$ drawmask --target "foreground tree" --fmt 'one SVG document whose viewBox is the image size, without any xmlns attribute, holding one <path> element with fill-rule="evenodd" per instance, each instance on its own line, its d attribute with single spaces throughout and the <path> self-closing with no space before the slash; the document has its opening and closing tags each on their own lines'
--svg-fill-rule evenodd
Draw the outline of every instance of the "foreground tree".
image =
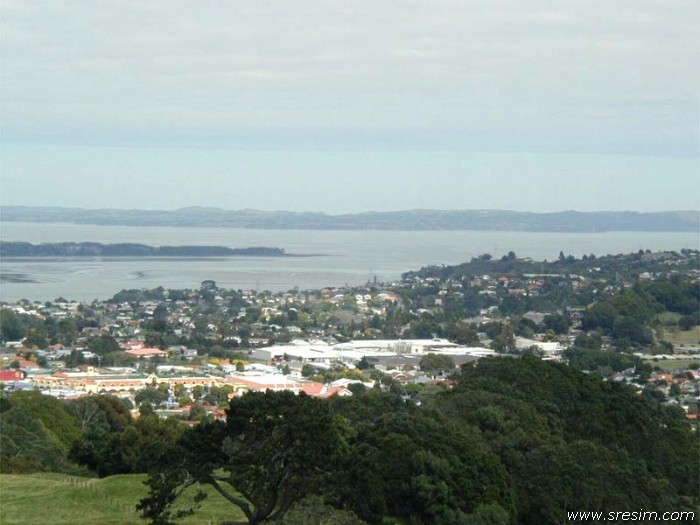
<svg viewBox="0 0 700 525">
<path fill-rule="evenodd" d="M 241 509 L 251 525 L 282 518 L 294 503 L 326 484 L 334 459 L 347 451 L 346 435 L 349 431 L 342 419 L 333 416 L 327 403 L 313 399 L 303 394 L 297 396 L 290 392 L 251 393 L 231 402 L 226 423 L 214 422 L 201 425 L 187 432 L 170 454 L 163 456 L 161 466 L 148 478 L 149 494 L 138 506 L 144 516 L 154 524 L 169 524 L 171 519 L 191 513 L 194 509 L 172 513 L 171 506 L 184 489 L 197 483 L 211 486 L 224 498 Z M 205 496 L 201 491 L 194 503 L 200 502 Z"/>
<path fill-rule="evenodd" d="M 343 509 L 355 515 L 333 513 L 338 520 L 360 519 L 373 525 L 379 525 L 388 516 L 426 525 L 492 524 L 554 525 L 565 522 L 567 510 L 591 508 L 648 508 L 690 510 L 698 508 L 697 437 L 680 409 L 649 401 L 632 387 L 527 356 L 520 358 L 481 359 L 476 365 L 465 365 L 453 389 L 440 388 L 430 396 L 420 391 L 421 406 L 404 402 L 400 396 L 374 389 L 357 396 L 321 400 L 285 393 L 250 394 L 231 402 L 227 423 L 212 422 L 188 430 L 172 445 L 164 448 L 149 479 L 150 493 L 140 504 L 142 514 L 156 524 L 164 524 L 193 510 L 174 511 L 182 506 L 179 496 L 190 485 L 207 484 L 243 512 L 251 525 L 267 522 L 311 523 L 324 508 Z M 204 496 L 201 491 L 194 501 L 195 508 Z M 142 448 L 137 441 L 129 441 L 131 448 Z"/>
</svg>

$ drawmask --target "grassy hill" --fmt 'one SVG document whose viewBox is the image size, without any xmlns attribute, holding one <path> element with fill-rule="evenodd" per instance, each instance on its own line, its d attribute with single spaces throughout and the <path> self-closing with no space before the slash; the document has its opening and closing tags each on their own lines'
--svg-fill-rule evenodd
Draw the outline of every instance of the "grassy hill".
<svg viewBox="0 0 700 525">
<path fill-rule="evenodd" d="M 0 522 L 4 525 L 43 525 L 47 523 L 54 525 L 145 525 L 146 521 L 139 518 L 135 505 L 148 491 L 144 485 L 145 475 L 119 475 L 101 479 L 94 479 L 55 474 L 1 475 L 0 477 Z M 184 524 L 216 524 L 226 520 L 243 520 L 244 516 L 239 510 L 211 490 L 207 490 L 209 496 L 198 513 L 180 522 Z"/>
</svg>

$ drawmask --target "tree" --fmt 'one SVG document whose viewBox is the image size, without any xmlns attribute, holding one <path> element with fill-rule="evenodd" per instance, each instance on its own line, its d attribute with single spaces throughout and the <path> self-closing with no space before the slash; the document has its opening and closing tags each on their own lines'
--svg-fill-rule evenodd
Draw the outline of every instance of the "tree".
<svg viewBox="0 0 700 525">
<path fill-rule="evenodd" d="M 195 385 L 191 390 L 191 392 L 192 396 L 195 401 L 198 401 L 204 397 L 205 391 L 204 387 L 201 385 Z"/>
<path fill-rule="evenodd" d="M 651 345 L 653 342 L 653 337 L 650 330 L 638 319 L 630 316 L 616 318 L 613 325 L 612 334 L 617 340 L 626 340 L 643 345 Z"/>
<path fill-rule="evenodd" d="M 678 325 L 681 330 L 690 330 L 698 324 L 698 320 L 697 315 L 688 315 L 681 317 L 678 321 Z"/>
<path fill-rule="evenodd" d="M 220 387 L 214 386 L 209 387 L 208 392 L 203 396 L 202 400 L 206 403 L 217 405 L 223 405 L 227 404 L 231 393 L 233 392 L 233 388 L 229 385 L 225 385 Z"/>
<path fill-rule="evenodd" d="M 571 324 L 570 320 L 566 315 L 560 314 L 552 314 L 544 316 L 543 323 L 546 328 L 553 331 L 554 333 L 559 335 L 566 334 Z"/>
<path fill-rule="evenodd" d="M 68 357 L 64 358 L 65 367 L 70 368 L 74 368 L 86 363 L 86 360 L 81 351 L 74 350 L 73 349 Z"/>
<path fill-rule="evenodd" d="M 393 407 L 378 405 L 371 410 L 371 415 L 356 412 L 358 432 L 357 444 L 342 471 L 345 478 L 353 481 L 339 489 L 338 498 L 361 518 L 373 522 L 380 522 L 382 513 L 410 518 L 411 523 L 442 523 L 450 510 L 468 511 L 481 503 L 498 501 L 510 510 L 513 506 L 512 493 L 504 470 L 477 432 L 462 430 L 434 412 L 413 410 L 410 405 L 404 404 Z M 349 399 L 348 408 L 356 408 L 357 403 Z M 374 401 L 372 394 L 362 400 Z"/>
<path fill-rule="evenodd" d="M 516 342 L 513 327 L 508 323 L 503 323 L 500 334 L 493 339 L 492 346 L 494 349 L 500 352 L 513 352 L 516 348 Z"/>
<path fill-rule="evenodd" d="M 527 338 L 532 338 L 537 331 L 539 330 L 537 324 L 531 320 L 523 317 L 519 319 L 514 329 L 515 335 Z"/>
<path fill-rule="evenodd" d="M 454 370 L 455 366 L 454 361 L 450 356 L 439 354 L 430 353 L 422 357 L 419 365 L 421 370 L 429 374 L 436 374 L 441 372 L 448 373 Z"/>
<path fill-rule="evenodd" d="M 670 386 L 669 391 L 669 396 L 672 397 L 676 397 L 680 395 L 681 395 L 681 390 L 679 385 L 677 382 L 673 382 Z"/>
<path fill-rule="evenodd" d="M 574 501 L 579 508 L 594 505 L 593 501 L 617 501 L 648 508 L 677 505 L 681 507 L 697 505 L 698 483 L 697 438 L 680 409 L 662 406 L 663 396 L 648 387 L 640 397 L 636 389 L 614 381 L 605 381 L 593 374 L 583 374 L 572 367 L 546 362 L 531 357 L 481 360 L 474 368 L 464 368 L 460 384 L 443 397 L 441 410 L 447 410 L 448 417 L 474 420 L 485 407 L 498 408 L 497 416 L 484 418 L 480 428 L 511 472 L 518 492 L 518 523 L 561 523 Z M 550 414 L 557 412 L 557 429 L 551 427 Z"/>
<path fill-rule="evenodd" d="M 106 415 L 93 397 L 87 396 L 71 401 L 68 405 L 69 410 L 72 412 L 82 433 L 91 432 L 102 431 L 106 432 L 109 428 Z"/>
<path fill-rule="evenodd" d="M 0 472 L 37 472 L 41 471 L 68 472 L 76 468 L 68 462 L 68 452 L 71 447 L 80 437 L 80 431 L 73 416 L 67 409 L 64 403 L 54 398 L 32 391 L 18 391 L 3 399 L 0 421 Z"/>
<path fill-rule="evenodd" d="M 374 365 L 369 362 L 367 358 L 363 355 L 361 359 L 359 361 L 356 367 L 360 370 L 365 370 L 369 369 L 374 368 Z"/>
<path fill-rule="evenodd" d="M 310 377 L 316 374 L 316 368 L 312 365 L 307 363 L 302 366 L 301 375 L 304 377 Z"/>
<path fill-rule="evenodd" d="M 170 455 L 175 448 L 175 444 L 186 429 L 180 422 L 173 418 L 161 419 L 154 412 L 140 417 L 116 436 L 114 445 L 108 453 L 112 454 L 117 453 L 121 462 L 118 472 L 145 473 L 157 468 L 164 461 L 170 461 Z M 103 471 L 100 475 L 108 475 L 117 472 L 109 472 Z"/>
<path fill-rule="evenodd" d="M 602 345 L 602 338 L 598 334 L 592 333 L 594 334 L 580 334 L 575 338 L 574 345 L 575 347 L 588 349 L 599 350 Z"/>
<path fill-rule="evenodd" d="M 263 393 L 250 393 L 233 400 L 227 414 L 226 423 L 216 422 L 205 423 L 186 431 L 172 457 L 166 458 L 148 479 L 149 494 L 138 506 L 143 516 L 151 519 L 151 524 L 167 523 L 171 515 L 171 505 L 183 489 L 197 482 L 210 485 L 228 501 L 243 511 L 250 525 L 283 518 L 291 506 L 319 487 L 330 483 L 329 472 L 335 458 L 347 451 L 347 429 L 342 420 L 333 417 L 328 402 L 289 392 L 269 392 Z"/>
<path fill-rule="evenodd" d="M 137 392 L 134 399 L 137 405 L 140 405 L 144 403 L 149 403 L 152 405 L 159 405 L 164 402 L 168 399 L 168 392 L 162 390 L 158 388 L 149 387 L 141 390 Z"/>
<path fill-rule="evenodd" d="M 187 419 L 193 421 L 201 421 L 206 420 L 210 418 L 203 406 L 199 403 L 193 403 L 190 409 Z"/>
<path fill-rule="evenodd" d="M 110 336 L 105 336 L 94 338 L 89 340 L 87 345 L 90 350 L 96 354 L 103 356 L 113 352 L 119 352 L 121 349 L 115 339 Z"/>
<path fill-rule="evenodd" d="M 49 341 L 43 336 L 35 333 L 36 334 L 29 335 L 23 340 L 23 344 L 28 348 L 37 349 L 47 349 L 49 345 Z"/>
<path fill-rule="evenodd" d="M 461 345 L 477 345 L 479 342 L 478 332 L 473 325 L 467 325 L 463 323 L 456 323 L 448 328 L 447 335 L 450 340 Z"/>
<path fill-rule="evenodd" d="M 25 333 L 24 327 L 20 317 L 13 311 L 9 309 L 0 309 L 0 340 L 5 341 L 16 341 L 21 339 Z"/>
</svg>

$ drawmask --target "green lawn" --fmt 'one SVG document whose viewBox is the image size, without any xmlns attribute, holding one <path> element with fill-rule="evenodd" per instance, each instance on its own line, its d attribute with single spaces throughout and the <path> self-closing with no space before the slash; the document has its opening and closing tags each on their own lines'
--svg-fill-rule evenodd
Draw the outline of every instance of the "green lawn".
<svg viewBox="0 0 700 525">
<path fill-rule="evenodd" d="M 682 315 L 677 313 L 668 311 L 665 311 L 658 314 L 657 318 L 661 323 L 666 324 L 676 324 Z"/>
<path fill-rule="evenodd" d="M 663 333 L 661 339 L 669 342 L 677 346 L 683 345 L 692 345 L 697 346 L 700 341 L 700 326 L 697 326 L 690 330 L 684 331 L 676 329 L 670 328 L 663 329 Z"/>
<path fill-rule="evenodd" d="M 146 521 L 139 518 L 135 505 L 148 491 L 143 483 L 145 475 L 121 475 L 100 479 L 82 478 L 59 474 L 39 474 L 15 475 L 1 474 L 0 479 L 0 525 L 43 525 L 49 523 L 53 525 L 146 525 Z M 211 490 L 207 490 L 209 496 L 198 513 L 180 522 L 184 524 L 216 524 L 226 520 L 244 520 L 242 512 Z"/>
<path fill-rule="evenodd" d="M 658 359 L 656 360 L 652 359 L 648 359 L 649 364 L 653 367 L 658 367 L 666 371 L 672 371 L 680 369 L 686 369 L 692 364 L 697 364 L 700 362 L 698 360 L 686 359 L 675 360 L 675 359 L 664 360 Z"/>
</svg>

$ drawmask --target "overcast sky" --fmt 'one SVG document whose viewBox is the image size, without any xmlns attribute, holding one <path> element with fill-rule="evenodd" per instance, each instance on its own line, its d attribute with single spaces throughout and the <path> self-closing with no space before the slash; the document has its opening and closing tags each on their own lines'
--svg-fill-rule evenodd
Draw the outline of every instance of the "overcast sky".
<svg viewBox="0 0 700 525">
<path fill-rule="evenodd" d="M 454 209 L 488 208 L 538 211 L 698 209 L 700 203 L 699 110 L 700 3 L 695 0 L 404 0 L 194 1 L 0 0 L 0 116 L 2 120 L 0 204 L 165 209 L 200 206 L 341 212 L 427 208 Z"/>
</svg>

